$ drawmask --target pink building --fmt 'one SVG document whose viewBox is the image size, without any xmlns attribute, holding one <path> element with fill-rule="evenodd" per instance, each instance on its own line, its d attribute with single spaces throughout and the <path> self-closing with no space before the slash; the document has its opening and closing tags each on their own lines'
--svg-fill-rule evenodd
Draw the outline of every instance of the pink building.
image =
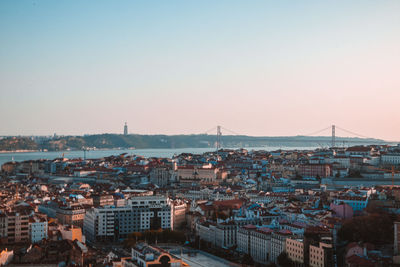
<svg viewBox="0 0 400 267">
<path fill-rule="evenodd" d="M 366 257 L 368 255 L 368 251 L 373 250 L 374 248 L 373 244 L 369 243 L 360 244 L 355 242 L 351 242 L 353 243 L 349 243 L 346 248 L 346 260 L 354 255 Z"/>
<path fill-rule="evenodd" d="M 323 178 L 331 176 L 331 166 L 328 164 L 307 164 L 305 165 L 300 165 L 298 168 L 298 172 L 301 176 L 306 177 L 315 177 L 319 176 L 319 177 Z"/>
<path fill-rule="evenodd" d="M 344 203 L 337 205 L 331 202 L 330 209 L 335 212 L 334 216 L 339 217 L 345 219 L 352 218 L 354 214 L 353 209 L 350 205 Z"/>
</svg>

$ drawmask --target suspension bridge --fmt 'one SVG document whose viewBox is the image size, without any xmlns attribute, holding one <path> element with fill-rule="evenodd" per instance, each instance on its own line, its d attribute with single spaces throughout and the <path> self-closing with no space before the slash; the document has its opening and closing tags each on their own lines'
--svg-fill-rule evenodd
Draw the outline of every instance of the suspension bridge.
<svg viewBox="0 0 400 267">
<path fill-rule="evenodd" d="M 356 137 L 366 139 L 377 139 L 372 137 L 361 134 L 355 132 L 336 125 L 331 125 L 319 130 L 304 134 L 293 136 L 292 138 L 324 136 L 330 136 L 331 140 L 330 147 L 337 147 L 337 137 L 343 138 Z M 216 135 L 216 147 L 218 151 L 222 146 L 222 131 L 226 132 L 230 135 L 241 136 L 246 136 L 245 134 L 241 134 L 226 128 L 222 126 L 218 125 L 204 132 L 205 134 L 209 134 Z M 337 131 L 343 133 L 347 134 L 351 136 L 337 136 Z M 325 133 L 329 132 L 331 135 L 320 135 L 325 132 Z"/>
</svg>

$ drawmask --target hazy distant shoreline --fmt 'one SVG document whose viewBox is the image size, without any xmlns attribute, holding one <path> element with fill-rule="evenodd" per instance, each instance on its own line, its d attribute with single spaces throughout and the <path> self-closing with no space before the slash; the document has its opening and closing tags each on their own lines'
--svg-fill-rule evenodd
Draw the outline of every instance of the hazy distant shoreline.
<svg viewBox="0 0 400 267">
<path fill-rule="evenodd" d="M 130 134 L 126 135 L 118 134 L 99 134 L 101 135 L 68 136 L 50 137 L 46 139 L 39 137 L 9 137 L 0 139 L 0 153 L 17 153 L 46 152 L 96 150 L 113 150 L 136 149 L 168 149 L 197 148 L 214 149 L 216 146 L 216 136 L 204 134 L 194 135 L 142 135 Z M 240 148 L 267 147 L 307 147 L 314 146 L 323 148 L 327 148 L 331 146 L 331 137 L 323 136 L 289 136 L 263 137 L 231 135 L 226 135 L 221 137 L 221 141 L 222 147 Z M 336 137 L 336 146 L 370 145 L 373 144 L 391 144 L 392 142 L 376 139 Z"/>
<path fill-rule="evenodd" d="M 69 152 L 80 151 L 84 151 L 83 149 L 71 149 L 67 150 L 53 150 L 49 151 L 39 150 L 2 150 L 1 149 L 0 154 L 15 153 L 38 153 L 57 152 Z M 128 150 L 133 150 L 136 148 L 101 148 L 97 149 L 89 149 L 85 151 L 101 151 L 119 150 L 123 150 L 130 149 Z"/>
<path fill-rule="evenodd" d="M 39 152 L 43 152 L 39 150 L 0 150 L 0 154 L 13 153 L 28 153 Z"/>
</svg>

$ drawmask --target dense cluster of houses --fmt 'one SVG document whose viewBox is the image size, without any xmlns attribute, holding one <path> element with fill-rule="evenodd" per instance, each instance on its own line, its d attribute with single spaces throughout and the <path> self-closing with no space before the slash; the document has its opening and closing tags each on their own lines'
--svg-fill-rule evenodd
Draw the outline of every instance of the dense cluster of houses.
<svg viewBox="0 0 400 267">
<path fill-rule="evenodd" d="M 0 195 L 0 265 L 12 262 L 20 264 L 35 263 L 60 263 L 81 265 L 98 264 L 121 266 L 148 266 L 151 262 L 168 260 L 176 266 L 183 266 L 186 262 L 154 245 L 141 244 L 126 255 L 116 255 L 112 257 L 99 247 L 108 243 L 120 243 L 135 232 L 164 229 L 185 231 L 189 243 L 232 253 L 239 256 L 248 255 L 257 265 L 279 264 L 279 258 L 285 256 L 291 261 L 301 266 L 333 266 L 340 261 L 349 266 L 360 266 L 360 262 L 371 265 L 392 263 L 399 252 L 394 249 L 389 252 L 374 244 L 352 243 L 347 245 L 344 259 L 337 259 L 338 232 L 344 221 L 363 214 L 371 203 L 394 214 L 400 213 L 400 188 L 390 186 L 393 179 L 399 178 L 400 146 L 361 146 L 342 148 L 321 149 L 310 151 L 249 151 L 244 149 L 232 150 L 224 149 L 199 155 L 185 153 L 169 158 L 149 158 L 125 154 L 96 159 L 75 159 L 59 158 L 51 160 L 35 160 L 20 162 L 7 162 L 1 166 Z M 384 181 L 382 186 L 340 186 L 331 181 L 353 178 Z M 147 257 L 142 250 L 151 251 L 153 257 Z"/>
</svg>

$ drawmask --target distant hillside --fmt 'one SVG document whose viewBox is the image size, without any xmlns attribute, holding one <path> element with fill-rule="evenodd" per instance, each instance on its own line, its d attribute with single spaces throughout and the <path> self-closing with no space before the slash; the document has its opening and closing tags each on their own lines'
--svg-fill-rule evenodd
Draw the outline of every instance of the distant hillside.
<svg viewBox="0 0 400 267">
<path fill-rule="evenodd" d="M 0 139 L 0 151 L 7 151 L 26 150 L 38 150 L 39 148 L 38 144 L 30 138 L 26 137 L 9 137 L 11 138 L 6 138 Z"/>
<path fill-rule="evenodd" d="M 149 148 L 198 148 L 215 147 L 216 135 L 138 135 L 100 134 L 98 135 L 72 136 L 66 136 L 45 140 L 41 139 L 40 143 L 35 141 L 35 138 L 21 137 L 11 137 L 0 139 L 0 150 L 6 151 L 25 150 L 33 150 L 46 149 L 50 151 L 57 151 L 69 149 L 75 150 L 79 150 L 85 147 L 90 148 L 108 149 L 117 148 L 130 148 L 132 147 L 140 149 Z M 267 146 L 288 147 L 315 146 L 328 147 L 331 141 L 331 137 L 309 137 L 303 136 L 281 137 L 265 137 L 237 136 L 222 136 L 222 143 L 224 147 L 254 147 Z M 336 137 L 336 141 L 338 145 L 373 144 L 383 144 L 388 142 L 377 139 L 347 138 Z"/>
</svg>

